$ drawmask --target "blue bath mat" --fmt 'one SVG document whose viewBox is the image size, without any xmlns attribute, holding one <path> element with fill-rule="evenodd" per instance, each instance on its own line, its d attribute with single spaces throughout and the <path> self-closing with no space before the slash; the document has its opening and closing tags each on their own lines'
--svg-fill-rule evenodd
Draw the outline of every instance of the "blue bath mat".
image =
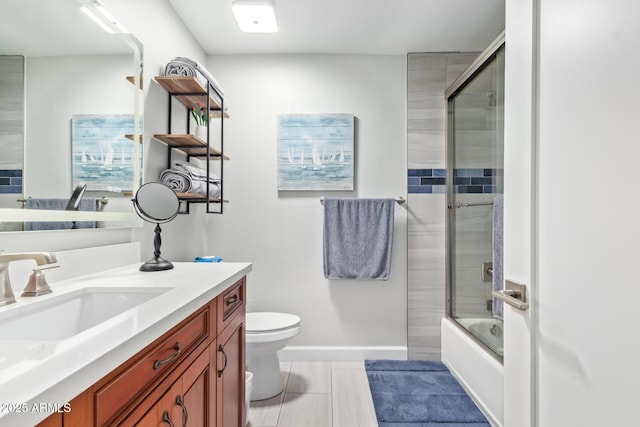
<svg viewBox="0 0 640 427">
<path fill-rule="evenodd" d="M 379 427 L 491 427 L 487 420 L 442 362 L 429 361 L 366 360 L 365 365 Z"/>
</svg>

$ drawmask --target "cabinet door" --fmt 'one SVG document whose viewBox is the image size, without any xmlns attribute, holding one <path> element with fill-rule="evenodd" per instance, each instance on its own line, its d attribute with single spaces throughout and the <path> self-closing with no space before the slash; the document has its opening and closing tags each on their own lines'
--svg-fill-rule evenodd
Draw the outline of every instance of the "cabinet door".
<svg viewBox="0 0 640 427">
<path fill-rule="evenodd" d="M 239 313 L 229 324 L 218 338 L 218 346 L 217 369 L 218 385 L 217 389 L 218 395 L 218 422 L 217 427 L 241 427 L 245 425 L 244 405 L 245 383 L 244 322 L 244 313 Z"/>
<path fill-rule="evenodd" d="M 159 401 L 155 403 L 145 415 L 135 423 L 135 427 L 177 427 L 182 425 L 175 422 L 181 422 L 181 418 L 177 416 L 172 404 L 173 398 L 177 393 L 176 388 L 180 386 L 179 384 L 175 384 Z"/>
<path fill-rule="evenodd" d="M 189 368 L 182 377 L 182 394 L 178 395 L 176 399 L 182 399 L 182 405 L 176 400 L 176 402 L 184 411 L 184 417 L 185 425 L 189 427 L 215 427 L 215 388 L 210 390 L 211 379 L 212 375 L 210 365 L 209 348 L 207 348 Z"/>
</svg>

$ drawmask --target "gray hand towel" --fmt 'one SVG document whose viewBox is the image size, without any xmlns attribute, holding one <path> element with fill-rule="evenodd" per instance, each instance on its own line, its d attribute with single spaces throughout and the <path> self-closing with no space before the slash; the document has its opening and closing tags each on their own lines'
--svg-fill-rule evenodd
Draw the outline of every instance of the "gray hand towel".
<svg viewBox="0 0 640 427">
<path fill-rule="evenodd" d="M 327 279 L 387 280 L 390 272 L 393 235 L 395 201 L 391 199 L 359 199 L 327 198 L 324 202 L 324 274 Z"/>
<path fill-rule="evenodd" d="M 69 199 L 55 199 L 33 198 L 27 198 L 25 204 L 25 209 L 58 210 L 65 210 Z M 73 223 L 69 221 L 58 221 L 54 222 L 25 222 L 25 230 L 47 230 L 70 229 L 73 227 Z M 99 211 L 99 200 L 95 198 L 83 198 L 80 202 L 78 211 Z M 77 221 L 75 228 L 96 228 L 98 224 L 94 221 Z"/>
</svg>

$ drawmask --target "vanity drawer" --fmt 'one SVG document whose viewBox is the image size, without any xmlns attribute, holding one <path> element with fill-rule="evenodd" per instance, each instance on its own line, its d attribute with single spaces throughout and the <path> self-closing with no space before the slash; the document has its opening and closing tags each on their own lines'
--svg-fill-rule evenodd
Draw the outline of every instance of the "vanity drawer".
<svg viewBox="0 0 640 427">
<path fill-rule="evenodd" d="M 218 333 L 224 329 L 233 316 L 234 313 L 239 313 L 244 308 L 245 304 L 246 293 L 245 278 L 243 277 L 228 290 L 217 298 L 218 304 Z"/>
<path fill-rule="evenodd" d="M 210 306 L 207 306 L 196 314 L 177 326 L 170 332 L 168 337 L 164 338 L 156 345 L 153 344 L 146 349 L 139 353 L 132 364 L 95 393 L 95 412 L 97 425 L 103 425 L 115 416 L 120 409 L 125 407 L 144 393 L 148 387 L 163 378 L 189 354 L 194 348 L 208 337 L 211 314 Z"/>
</svg>

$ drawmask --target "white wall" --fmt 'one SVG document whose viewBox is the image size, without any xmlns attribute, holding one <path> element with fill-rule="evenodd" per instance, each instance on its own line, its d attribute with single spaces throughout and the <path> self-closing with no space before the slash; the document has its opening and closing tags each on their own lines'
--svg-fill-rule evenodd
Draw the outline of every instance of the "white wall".
<svg viewBox="0 0 640 427">
<path fill-rule="evenodd" d="M 533 298 L 534 322 L 509 323 L 513 318 L 505 318 L 505 325 L 506 353 L 519 339 L 506 333 L 512 325 L 533 334 L 534 351 L 534 396 L 532 422 L 512 425 L 567 426 L 624 426 L 637 424 L 637 386 L 640 376 L 637 360 L 637 302 L 640 298 L 637 274 L 638 244 L 640 232 L 637 221 L 637 166 L 640 150 L 637 135 L 638 100 L 640 85 L 636 76 L 640 58 L 633 53 L 638 51 L 640 35 L 636 17 L 640 15 L 640 4 L 633 0 L 599 1 L 540 0 L 531 2 L 507 2 L 507 47 L 513 34 L 511 49 L 533 53 L 540 67 L 531 66 L 531 57 L 522 58 L 523 68 L 507 66 L 507 76 L 523 72 L 520 90 L 510 87 L 518 96 L 517 118 L 505 116 L 510 126 L 533 124 L 533 135 L 520 134 L 537 145 L 534 157 L 526 148 L 521 156 L 535 160 L 537 208 L 534 212 L 537 242 L 520 242 L 519 261 L 511 261 L 512 272 L 526 275 L 530 261 L 526 247 L 534 247 Z M 507 361 L 520 355 L 505 355 L 505 396 L 522 396 L 523 382 L 517 383 L 508 370 Z M 510 212 L 505 205 L 505 234 L 518 231 L 506 227 Z M 526 93 L 532 82 L 538 85 L 538 91 Z M 505 402 L 505 422 L 508 426 L 509 403 Z M 532 104 L 536 120 L 527 122 Z M 531 42 L 539 41 L 539 49 L 531 51 Z M 505 277 L 507 273 L 507 244 L 505 240 Z M 527 193 L 527 178 L 522 177 L 523 190 Z M 525 354 L 520 363 L 529 364 Z M 525 78 L 533 70 L 532 79 Z"/>
<path fill-rule="evenodd" d="M 406 346 L 406 283 L 407 279 L 406 212 L 404 207 L 396 205 L 394 243 L 391 275 L 389 281 L 328 281 L 323 277 L 322 258 L 322 229 L 323 209 L 319 202 L 320 196 L 360 197 L 406 197 L 406 139 L 405 122 L 406 58 L 401 56 L 280 55 L 266 56 L 213 56 L 208 58 L 207 67 L 221 83 L 230 107 L 231 118 L 226 121 L 225 152 L 232 159 L 225 163 L 225 199 L 230 200 L 223 215 L 206 215 L 204 229 L 207 253 L 220 256 L 229 261 L 242 260 L 255 264 L 248 283 L 248 311 L 269 310 L 295 313 L 302 317 L 302 333 L 292 344 L 298 346 Z M 287 113 L 353 113 L 356 117 L 356 192 L 277 192 L 277 115 Z M 184 256 L 198 254 L 195 248 L 185 245 Z"/>
<path fill-rule="evenodd" d="M 71 117 L 75 114 L 130 114 L 134 111 L 132 88 L 124 77 L 133 73 L 131 55 L 98 55 L 86 56 L 26 57 L 26 138 L 24 182 L 24 197 L 65 198 L 70 196 L 72 189 L 72 174 Z M 116 201 L 115 195 L 108 195 L 111 201 Z"/>
</svg>

